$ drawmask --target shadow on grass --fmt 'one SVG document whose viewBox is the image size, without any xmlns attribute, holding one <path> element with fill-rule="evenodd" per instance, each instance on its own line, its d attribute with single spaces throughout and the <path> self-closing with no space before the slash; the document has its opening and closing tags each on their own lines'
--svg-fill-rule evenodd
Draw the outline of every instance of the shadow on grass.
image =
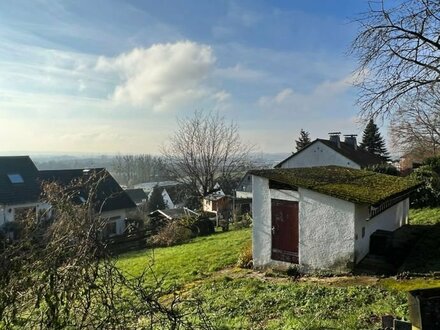
<svg viewBox="0 0 440 330">
<path fill-rule="evenodd" d="M 408 226 L 410 227 L 414 227 L 414 231 L 418 237 L 408 254 L 399 268 L 397 273 L 403 273 L 418 274 L 423 275 L 423 274 L 440 276 L 440 223 L 433 225 L 428 225 Z"/>
</svg>

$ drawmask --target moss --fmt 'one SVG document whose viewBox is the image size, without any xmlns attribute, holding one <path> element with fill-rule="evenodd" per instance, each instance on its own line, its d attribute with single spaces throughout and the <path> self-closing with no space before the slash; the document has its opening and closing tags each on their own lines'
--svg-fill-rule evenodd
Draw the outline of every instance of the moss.
<svg viewBox="0 0 440 330">
<path fill-rule="evenodd" d="M 416 188 L 420 183 L 412 179 L 393 176 L 362 170 L 332 166 L 322 167 L 301 168 L 283 169 L 257 170 L 250 171 L 251 174 L 267 178 L 274 181 L 308 189 L 341 199 L 356 203 L 376 205 L 386 200 L 408 192 Z"/>
</svg>

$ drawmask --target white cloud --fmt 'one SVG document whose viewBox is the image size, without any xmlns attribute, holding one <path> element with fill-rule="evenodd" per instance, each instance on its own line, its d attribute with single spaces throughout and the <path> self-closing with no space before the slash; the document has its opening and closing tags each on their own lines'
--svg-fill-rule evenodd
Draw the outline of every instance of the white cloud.
<svg viewBox="0 0 440 330">
<path fill-rule="evenodd" d="M 291 110 L 297 112 L 305 112 L 316 111 L 325 112 L 325 110 L 339 101 L 338 96 L 346 92 L 353 84 L 358 74 L 354 73 L 335 81 L 325 81 L 319 84 L 311 91 L 307 93 L 294 91 L 292 88 L 286 88 L 271 96 L 263 96 L 258 99 L 257 103 L 261 108 L 273 110 L 275 109 L 284 110 Z"/>
<path fill-rule="evenodd" d="M 223 90 L 221 90 L 213 95 L 213 98 L 219 102 L 223 102 L 229 100 L 231 96 L 230 94 Z"/>
<path fill-rule="evenodd" d="M 148 106 L 157 111 L 163 111 L 195 101 L 207 96 L 217 93 L 217 91 L 213 90 L 206 81 L 215 67 L 216 59 L 210 46 L 189 41 L 183 41 L 175 43 L 155 44 L 148 48 L 137 48 L 113 58 L 99 57 L 95 70 L 107 72 L 115 72 L 119 75 L 120 83 L 116 86 L 111 98 L 118 103 L 127 104 L 138 107 Z"/>
<path fill-rule="evenodd" d="M 247 68 L 240 64 L 236 64 L 235 66 L 224 68 L 219 68 L 215 70 L 215 75 L 221 78 L 235 80 L 248 81 L 252 82 L 253 81 L 257 81 L 263 78 L 267 80 L 269 79 L 268 75 L 264 72 L 252 69 Z"/>
</svg>

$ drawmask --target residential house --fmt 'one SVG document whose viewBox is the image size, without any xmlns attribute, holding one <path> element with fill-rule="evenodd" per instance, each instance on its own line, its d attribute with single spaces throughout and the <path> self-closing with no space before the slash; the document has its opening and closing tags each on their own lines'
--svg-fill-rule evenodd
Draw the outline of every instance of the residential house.
<svg viewBox="0 0 440 330">
<path fill-rule="evenodd" d="M 234 210 L 236 214 L 241 215 L 247 213 L 251 213 L 252 207 L 252 174 L 246 173 L 240 181 L 235 192 L 234 201 Z"/>
<path fill-rule="evenodd" d="M 38 212 L 45 208 L 45 204 L 39 202 L 41 190 L 37 180 L 38 176 L 38 171 L 35 165 L 28 156 L 2 156 L 0 159 L 0 226 L 13 221 L 24 212 L 31 210 Z"/>
<path fill-rule="evenodd" d="M 123 234 L 126 229 L 126 224 L 127 214 L 135 209 L 136 205 L 125 191 L 119 185 L 106 169 L 102 168 L 94 168 L 92 169 L 51 170 L 39 171 L 39 177 L 41 181 L 55 182 L 71 190 L 72 183 L 85 183 L 73 188 L 78 190 L 75 202 L 81 203 L 85 203 L 89 197 L 89 193 L 90 185 L 96 185 L 94 207 L 96 214 L 107 221 L 104 235 L 108 237 Z"/>
<path fill-rule="evenodd" d="M 383 159 L 369 152 L 358 147 L 355 135 L 345 135 L 344 142 L 340 141 L 340 133 L 330 133 L 330 140 L 321 139 L 317 139 L 299 151 L 288 157 L 275 166 L 275 168 L 296 168 L 322 166 L 327 166 L 331 165 L 359 169 L 378 164 L 384 163 Z"/>
<path fill-rule="evenodd" d="M 145 190 L 138 188 L 134 188 L 136 189 L 126 189 L 124 190 L 135 204 L 139 207 L 141 207 L 146 204 L 148 200 L 148 195 L 143 191 Z"/>
<path fill-rule="evenodd" d="M 158 186 L 162 191 L 162 196 L 165 203 L 168 209 L 172 209 L 184 206 L 180 197 L 180 189 L 181 183 L 174 181 L 155 181 L 153 182 L 147 182 L 134 185 L 134 189 L 141 189 L 150 197 L 154 187 Z"/>
<path fill-rule="evenodd" d="M 314 269 L 349 270 L 369 253 L 371 235 L 378 230 L 394 231 L 408 222 L 409 194 L 419 184 L 407 178 L 386 175 L 363 170 L 333 166 L 304 168 L 256 170 L 250 171 L 253 182 L 253 262 L 256 267 L 273 266 L 288 266 L 292 264 L 298 264 L 306 270 Z"/>
<path fill-rule="evenodd" d="M 384 163 L 383 159 L 365 150 L 359 148 L 357 144 L 356 135 L 345 135 L 344 141 L 340 141 L 340 132 L 330 133 L 330 140 L 320 139 L 315 140 L 304 148 L 288 157 L 276 165 L 275 168 L 296 168 L 326 166 L 332 166 L 330 165 L 359 169 L 365 168 L 374 165 Z M 237 188 L 236 195 L 238 208 L 236 208 L 239 214 L 242 203 L 244 209 L 252 205 L 251 197 L 252 187 L 252 181 L 249 174 L 246 174 L 240 182 Z"/>
</svg>

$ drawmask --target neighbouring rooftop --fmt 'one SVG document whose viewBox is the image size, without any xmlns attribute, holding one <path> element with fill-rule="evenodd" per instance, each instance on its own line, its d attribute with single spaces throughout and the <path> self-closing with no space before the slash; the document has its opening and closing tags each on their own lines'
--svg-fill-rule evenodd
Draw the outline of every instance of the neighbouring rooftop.
<svg viewBox="0 0 440 330">
<path fill-rule="evenodd" d="M 335 166 L 326 166 L 324 167 L 277 169 L 253 170 L 249 171 L 250 174 L 266 178 L 276 182 L 289 185 L 293 187 L 299 187 L 309 189 L 327 195 L 355 203 L 362 204 L 377 205 L 387 200 L 409 193 L 421 184 L 416 181 L 408 178 L 392 176 L 369 171 Z"/>
</svg>

